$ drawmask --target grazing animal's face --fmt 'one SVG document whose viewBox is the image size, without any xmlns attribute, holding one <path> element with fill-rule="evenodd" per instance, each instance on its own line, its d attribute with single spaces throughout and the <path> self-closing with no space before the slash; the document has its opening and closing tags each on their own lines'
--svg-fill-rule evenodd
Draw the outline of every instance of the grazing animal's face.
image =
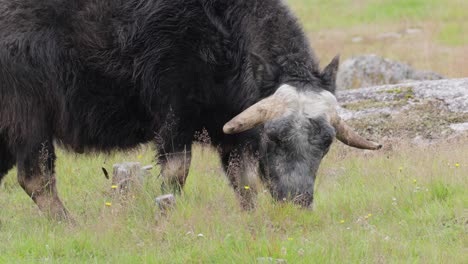
<svg viewBox="0 0 468 264">
<path fill-rule="evenodd" d="M 327 91 L 317 92 L 297 92 L 296 88 L 288 85 L 282 85 L 275 94 L 283 97 L 288 96 L 297 97 L 291 104 L 295 104 L 289 114 L 272 120 L 265 123 L 260 148 L 260 167 L 273 197 L 279 200 L 291 200 L 303 206 L 309 206 L 312 201 L 315 176 L 321 161 L 328 151 L 335 136 L 335 130 L 330 123 L 330 115 L 337 104 L 333 95 Z"/>
<path fill-rule="evenodd" d="M 335 110 L 337 103 L 334 95 L 324 89 L 315 89 L 309 86 L 297 87 L 287 84 L 282 84 L 272 96 L 259 102 L 225 125 L 225 132 L 230 132 L 229 129 L 244 130 L 260 121 L 253 121 L 259 115 L 267 116 L 261 138 L 260 147 L 260 169 L 273 197 L 280 201 L 291 200 L 303 206 L 309 206 L 312 201 L 315 176 L 322 159 L 328 151 L 335 136 L 335 129 L 331 123 L 336 114 Z"/>
</svg>

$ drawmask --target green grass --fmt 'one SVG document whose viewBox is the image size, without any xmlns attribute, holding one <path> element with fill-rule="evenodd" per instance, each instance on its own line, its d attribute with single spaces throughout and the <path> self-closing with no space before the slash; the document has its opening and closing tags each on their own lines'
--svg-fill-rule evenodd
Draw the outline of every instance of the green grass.
<svg viewBox="0 0 468 264">
<path fill-rule="evenodd" d="M 446 23 L 442 29 L 439 33 L 438 37 L 441 42 L 448 45 L 462 45 L 468 43 L 468 36 L 467 32 L 468 28 L 467 26 L 460 23 Z"/>
<path fill-rule="evenodd" d="M 155 176 L 146 179 L 144 186 L 124 200 L 112 199 L 110 181 L 102 176 L 101 167 L 111 168 L 111 164 L 124 160 L 151 163 L 153 152 L 148 148 L 112 156 L 79 156 L 60 152 L 57 171 L 60 195 L 78 222 L 77 226 L 53 223 L 40 216 L 36 207 L 18 185 L 13 171 L 0 190 L 0 242 L 0 263 L 254 263 L 259 256 L 286 259 L 290 263 L 373 263 L 400 262 L 423 263 L 463 263 L 466 258 L 467 233 L 468 181 L 468 144 L 422 148 L 395 147 L 393 151 L 367 152 L 352 150 L 338 143 L 324 160 L 317 180 L 314 210 L 303 210 L 292 205 L 275 203 L 268 194 L 260 191 L 257 211 L 241 212 L 234 195 L 221 171 L 217 156 L 211 151 L 197 147 L 184 195 L 178 198 L 177 208 L 164 217 L 154 217 L 159 214 L 152 199 L 159 194 L 159 179 Z M 112 207 L 104 206 L 107 201 L 112 201 Z"/>
<path fill-rule="evenodd" d="M 288 0 L 294 11 L 298 14 L 306 30 L 310 32 L 321 31 L 328 29 L 337 29 L 357 27 L 368 25 L 376 26 L 380 25 L 385 26 L 397 23 L 405 23 L 411 25 L 416 26 L 425 22 L 431 22 L 441 27 L 440 33 L 437 39 L 440 43 L 451 45 L 461 45 L 468 44 L 468 40 L 464 32 L 468 32 L 468 2 L 461 0 L 449 0 L 445 1 L 437 0 L 362 0 L 358 1 L 340 0 Z"/>
<path fill-rule="evenodd" d="M 334 1 L 316 0 L 290 0 L 292 7 L 297 7 L 297 11 L 300 17 L 305 20 L 308 28 L 315 29 L 321 29 L 324 27 L 332 27 L 354 26 L 366 23 L 380 23 L 392 21 L 396 19 L 418 19 L 430 17 L 430 10 L 440 6 L 440 1 L 410 0 L 386 1 L 356 1 L 338 0 Z"/>
</svg>

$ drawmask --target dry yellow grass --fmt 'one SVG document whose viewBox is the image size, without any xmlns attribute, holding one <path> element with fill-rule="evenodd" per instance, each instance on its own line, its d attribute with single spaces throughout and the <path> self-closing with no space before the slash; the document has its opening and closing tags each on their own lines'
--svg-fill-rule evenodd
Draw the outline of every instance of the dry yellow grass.
<svg viewBox="0 0 468 264">
<path fill-rule="evenodd" d="M 309 33 L 309 37 L 314 48 L 323 65 L 327 63 L 339 52 L 343 60 L 350 57 L 365 54 L 374 54 L 406 63 L 411 65 L 417 69 L 435 71 L 449 78 L 458 78 L 468 76 L 468 67 L 466 67 L 466 61 L 468 61 L 468 45 L 454 46 L 447 46 L 437 41 L 437 24 L 430 22 L 422 23 L 416 27 L 422 32 L 411 34 L 403 34 L 401 38 L 379 39 L 376 36 L 381 33 L 392 32 L 402 32 L 407 29 L 413 27 L 405 23 L 395 23 L 391 25 L 374 25 L 358 26 L 347 30 L 333 29 L 322 31 Z M 362 42 L 356 43 L 352 42 L 352 38 L 357 36 L 362 37 Z"/>
</svg>

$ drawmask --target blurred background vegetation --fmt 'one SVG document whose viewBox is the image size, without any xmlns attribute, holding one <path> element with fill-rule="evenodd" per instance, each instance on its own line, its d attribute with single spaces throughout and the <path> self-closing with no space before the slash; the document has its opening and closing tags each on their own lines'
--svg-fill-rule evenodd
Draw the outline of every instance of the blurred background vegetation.
<svg viewBox="0 0 468 264">
<path fill-rule="evenodd" d="M 468 1 L 464 0 L 339 0 L 286 0 L 299 17 L 310 38 L 312 45 L 323 64 L 327 63 L 335 54 L 341 53 L 343 59 L 356 55 L 371 53 L 407 63 L 417 68 L 436 71 L 447 77 L 468 77 L 468 68 L 465 63 L 468 59 Z"/>
</svg>

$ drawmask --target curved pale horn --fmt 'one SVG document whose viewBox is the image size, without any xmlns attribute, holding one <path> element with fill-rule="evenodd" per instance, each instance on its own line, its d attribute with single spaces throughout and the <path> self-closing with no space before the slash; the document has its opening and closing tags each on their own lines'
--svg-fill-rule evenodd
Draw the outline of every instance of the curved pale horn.
<svg viewBox="0 0 468 264">
<path fill-rule="evenodd" d="M 339 117 L 337 113 L 334 113 L 331 118 L 331 125 L 335 128 L 336 132 L 336 138 L 345 144 L 354 147 L 362 149 L 366 149 L 375 150 L 380 149 L 383 145 L 368 140 L 362 137 L 355 132 Z"/>
<path fill-rule="evenodd" d="M 273 95 L 262 100 L 251 106 L 232 119 L 224 125 L 223 129 L 224 133 L 228 134 L 232 134 L 239 133 L 252 128 L 258 125 L 266 122 L 282 115 L 287 111 L 287 103 L 279 98 Z"/>
</svg>

